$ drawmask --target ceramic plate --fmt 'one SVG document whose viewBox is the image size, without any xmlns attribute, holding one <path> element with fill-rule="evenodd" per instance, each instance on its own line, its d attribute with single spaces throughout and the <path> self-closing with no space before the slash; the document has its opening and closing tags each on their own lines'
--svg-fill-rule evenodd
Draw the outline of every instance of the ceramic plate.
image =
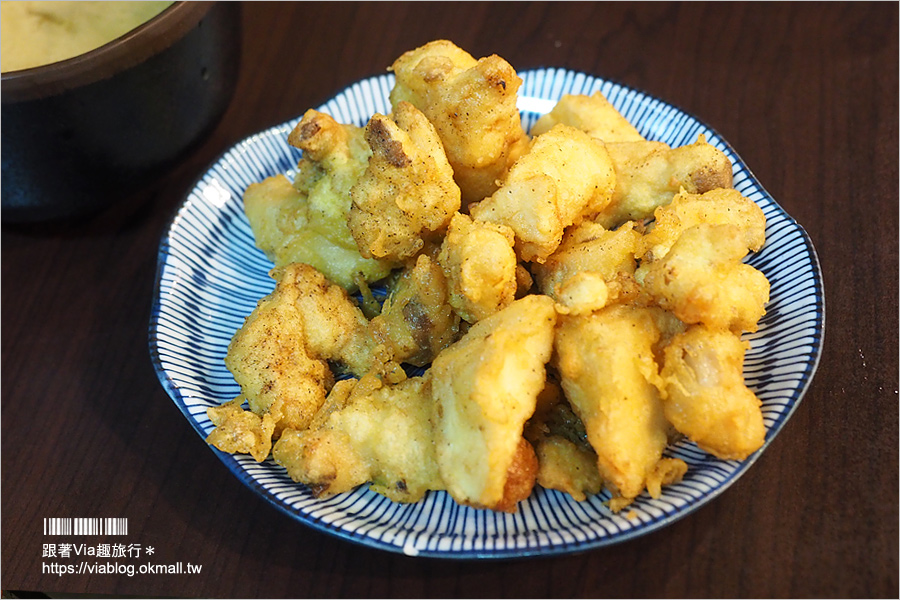
<svg viewBox="0 0 900 600">
<path fill-rule="evenodd" d="M 431 492 L 418 504 L 402 505 L 362 488 L 324 500 L 314 498 L 306 487 L 295 483 L 270 459 L 260 464 L 246 456 L 227 455 L 211 447 L 237 478 L 286 514 L 315 529 L 366 546 L 413 555 L 450 558 L 506 558 L 569 553 L 608 545 L 653 532 L 705 505 L 743 474 L 766 447 L 743 462 L 719 460 L 701 451 L 694 444 L 683 441 L 666 452 L 689 463 L 683 482 L 666 487 L 658 500 L 642 494 L 629 510 L 613 515 L 603 503 L 610 498 L 605 493 L 579 503 L 567 495 L 537 487 L 515 514 L 501 514 L 459 506 L 444 492 Z M 174 217 L 161 242 L 149 333 L 151 357 L 162 385 L 197 432 L 204 437 L 213 429 L 205 409 L 235 398 L 240 390 L 223 363 L 228 342 L 258 301 L 275 287 L 267 274 L 272 265 L 256 247 L 242 207 L 242 194 L 247 185 L 279 172 L 291 176 L 301 154 L 285 142 L 298 119 L 253 135 L 226 152 L 197 182 Z M 746 261 L 763 272 L 771 283 L 771 300 L 758 332 L 745 337 L 753 344 L 745 359 L 744 378 L 763 403 L 768 445 L 797 407 L 811 381 L 821 353 L 824 330 L 824 298 L 819 264 L 807 233 L 766 192 L 732 148 L 714 130 L 679 109 L 649 95 L 606 80 L 566 70 L 542 69 L 524 72 L 519 104 L 526 129 L 564 93 L 592 93 L 598 89 L 649 139 L 663 141 L 674 147 L 694 142 L 700 133 L 732 159 L 735 188 L 760 205 L 768 220 L 766 245 Z M 319 108 L 342 122 L 363 126 L 374 112 L 388 113 L 393 74 L 360 80 Z"/>
</svg>

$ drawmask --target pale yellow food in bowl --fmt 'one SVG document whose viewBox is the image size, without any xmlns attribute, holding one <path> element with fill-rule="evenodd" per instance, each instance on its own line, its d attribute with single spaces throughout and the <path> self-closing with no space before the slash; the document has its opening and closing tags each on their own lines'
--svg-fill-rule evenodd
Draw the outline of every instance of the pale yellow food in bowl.
<svg viewBox="0 0 900 600">
<path fill-rule="evenodd" d="M 159 14 L 173 3 L 169 1 L 104 2 L 100 1 L 2 1 L 0 5 L 0 69 L 3 73 L 41 66 L 69 59 L 94 50 L 124 35 Z"/>
</svg>

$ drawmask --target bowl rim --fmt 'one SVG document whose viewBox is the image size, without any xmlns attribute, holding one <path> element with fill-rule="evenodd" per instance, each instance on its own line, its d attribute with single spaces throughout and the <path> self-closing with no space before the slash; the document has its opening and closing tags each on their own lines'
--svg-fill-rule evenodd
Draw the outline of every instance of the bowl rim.
<svg viewBox="0 0 900 600">
<path fill-rule="evenodd" d="M 93 50 L 68 59 L 35 67 L 2 73 L 2 103 L 5 104 L 52 96 L 109 78 L 138 64 L 170 47 L 195 27 L 217 2 L 213 1 L 198 2 L 188 1 L 177 1 L 149 20 L 119 37 Z"/>
</svg>

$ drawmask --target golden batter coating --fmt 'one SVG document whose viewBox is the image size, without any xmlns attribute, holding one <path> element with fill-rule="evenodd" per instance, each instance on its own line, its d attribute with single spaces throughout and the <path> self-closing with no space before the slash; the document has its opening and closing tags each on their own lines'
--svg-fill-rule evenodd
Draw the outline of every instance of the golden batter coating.
<svg viewBox="0 0 900 600">
<path fill-rule="evenodd" d="M 761 272 L 741 260 L 747 253 L 746 237 L 738 227 L 730 224 L 699 224 L 684 230 L 663 259 L 643 264 L 636 272 L 636 276 L 642 283 L 644 291 L 660 306 L 670 311 L 687 324 L 702 323 L 714 328 L 727 329 L 738 333 L 757 331 L 759 319 L 765 314 L 765 306 L 769 299 L 769 282 Z"/>
<path fill-rule="evenodd" d="M 561 244 L 545 263 L 533 265 L 532 270 L 541 292 L 557 300 L 560 312 L 575 314 L 593 311 L 615 302 L 630 301 L 639 294 L 638 284 L 634 279 L 636 264 L 635 255 L 641 236 L 631 221 L 612 231 L 595 222 L 584 221 L 580 225 L 570 228 L 566 233 Z"/>
<path fill-rule="evenodd" d="M 657 467 L 667 443 L 668 424 L 665 418 L 658 387 L 660 383 L 654 348 L 659 342 L 661 334 L 657 323 L 659 310 L 628 305 L 614 305 L 588 315 L 561 316 L 555 339 L 555 364 L 567 399 L 585 426 L 588 439 L 598 458 L 598 469 L 601 477 L 614 496 L 630 500 L 645 490 L 649 479 Z"/>
<path fill-rule="evenodd" d="M 339 363 L 352 372 L 365 373 L 372 362 L 373 344 L 367 330 L 368 323 L 342 287 L 330 282 L 313 267 L 299 263 L 272 270 L 276 285 L 272 293 L 261 300 L 231 340 L 224 362 L 241 388 L 241 396 L 235 401 L 207 411 L 216 428 L 207 440 L 224 451 L 252 453 L 259 461 L 269 452 L 265 435 L 278 438 L 285 429 L 305 429 L 323 403 L 334 378 L 327 361 Z M 244 398 L 248 402 L 250 415 L 239 408 Z"/>
<path fill-rule="evenodd" d="M 436 131 L 423 114 L 410 103 L 399 102 L 390 118 L 376 113 L 365 128 L 365 136 L 373 154 L 364 173 L 351 190 L 352 204 L 348 216 L 348 225 L 363 257 L 391 260 L 397 264 L 417 254 L 429 239 L 446 229 L 452 216 L 460 207 L 460 192 Z"/>
<path fill-rule="evenodd" d="M 383 305 L 381 314 L 372 319 L 368 327 L 376 343 L 382 345 L 393 361 L 422 367 L 428 365 L 439 352 L 457 340 L 459 336 L 459 318 L 451 306 L 447 280 L 441 267 L 426 254 L 420 254 L 414 264 L 403 271 Z"/>
<path fill-rule="evenodd" d="M 273 448 L 273 458 L 285 468 L 294 480 L 309 485 L 317 496 L 324 497 L 348 491 L 369 481 L 372 490 L 398 502 L 417 502 L 429 490 L 443 489 L 435 455 L 432 431 L 429 383 L 426 378 L 415 377 L 392 383 L 383 380 L 374 372 L 358 380 L 342 380 L 336 384 L 324 406 L 307 430 L 287 430 Z"/>
<path fill-rule="evenodd" d="M 534 137 L 546 132 L 559 122 L 576 128 L 604 142 L 624 142 L 641 141 L 645 139 L 638 131 L 606 98 L 599 90 L 591 95 L 577 94 L 563 95 L 551 111 L 539 118 L 531 129 L 530 134 Z"/>
<path fill-rule="evenodd" d="M 245 211 L 254 234 L 256 244 L 277 267 L 297 262 L 307 263 L 322 271 L 328 278 L 351 292 L 356 290 L 358 278 L 371 282 L 385 277 L 393 266 L 390 262 L 362 257 L 346 222 L 351 203 L 350 190 L 365 170 L 371 153 L 365 142 L 362 128 L 337 123 L 331 116 L 310 109 L 289 135 L 289 143 L 303 150 L 304 154 L 298 164 L 297 173 L 293 182 L 283 175 L 276 175 L 247 187 L 243 198 Z"/>
<path fill-rule="evenodd" d="M 655 220 L 647 234 L 642 238 L 637 253 L 645 260 L 654 260 L 663 258 L 684 230 L 699 224 L 730 224 L 739 228 L 743 235 L 745 245 L 749 251 L 757 251 L 764 245 L 766 220 L 761 208 L 755 203 L 733 188 L 719 188 L 700 194 L 693 194 L 683 190 L 677 194 L 668 205 L 655 209 Z"/>
<path fill-rule="evenodd" d="M 251 411 L 243 410 L 242 405 L 243 399 L 239 397 L 216 407 L 207 408 L 207 414 L 215 428 L 207 437 L 207 442 L 220 450 L 230 453 L 250 454 L 258 462 L 264 461 L 270 453 L 276 423 L 272 413 L 266 412 L 261 416 Z"/>
<path fill-rule="evenodd" d="M 389 96 L 394 109 L 403 101 L 410 102 L 422 111 L 436 127 L 462 193 L 463 206 L 491 195 L 516 159 L 527 150 L 528 138 L 522 127 L 517 104 L 517 93 L 522 81 L 508 62 L 496 55 L 476 59 L 450 41 L 437 40 L 403 54 L 389 68 L 396 76 L 396 83 Z"/>
<path fill-rule="evenodd" d="M 534 412 L 538 395 L 546 383 L 545 365 L 550 358 L 556 316 L 552 299 L 533 294 L 516 301 L 504 309 L 476 323 L 460 341 L 443 351 L 435 360 L 430 368 L 435 415 L 435 440 L 440 471 L 448 491 L 457 502 L 477 507 L 507 510 L 507 504 L 503 502 L 510 467 L 519 452 L 525 423 Z"/>
<path fill-rule="evenodd" d="M 555 380 L 549 379 L 539 396 L 535 412 L 526 425 L 525 437 L 533 445 L 538 462 L 537 483 L 545 488 L 558 490 L 567 493 L 575 500 L 582 501 L 600 492 L 603 484 L 598 468 L 598 459 L 588 440 L 584 425 L 572 409 Z"/>
<path fill-rule="evenodd" d="M 664 384 L 663 404 L 666 416 L 676 429 L 698 444 L 700 448 L 722 459 L 743 460 L 763 445 L 766 431 L 761 410 L 761 402 L 745 384 L 743 376 L 744 354 L 749 345 L 733 333 L 721 330 L 714 330 L 702 325 L 694 325 L 673 339 L 665 350 L 665 360 L 661 374 Z"/>
<path fill-rule="evenodd" d="M 693 144 L 672 148 L 661 142 L 646 141 L 606 143 L 606 147 L 615 166 L 616 186 L 612 200 L 595 220 L 612 229 L 629 220 L 640 220 L 650 218 L 657 207 L 667 205 L 682 188 L 691 193 L 703 193 L 713 189 L 732 187 L 732 164 L 722 151 L 707 143 L 701 134 Z"/>
<path fill-rule="evenodd" d="M 374 114 L 364 128 L 340 124 L 321 112 L 309 110 L 287 138 L 303 152 L 294 182 L 279 174 L 247 187 L 243 203 L 258 245 L 276 263 L 274 292 L 260 301 L 233 338 L 224 361 L 242 390 L 236 399 L 206 411 L 214 426 L 207 441 L 224 452 L 248 453 L 260 462 L 270 455 L 318 497 L 341 493 L 363 485 L 397 502 L 418 502 L 430 490 L 446 490 L 459 504 L 513 513 L 537 484 L 583 500 L 607 487 L 612 511 L 622 510 L 644 492 L 655 498 L 686 474 L 686 463 L 663 455 L 667 445 L 686 437 L 717 457 L 742 460 L 761 447 L 766 433 L 759 401 L 743 380 L 744 331 L 755 331 L 768 301 L 769 281 L 742 259 L 765 244 L 765 216 L 756 204 L 732 188 L 730 160 L 701 137 L 680 149 L 647 140 L 600 94 L 566 96 L 525 135 L 516 103 L 521 81 L 510 64 L 495 55 L 478 60 L 445 39 L 406 52 L 391 65 L 397 80 L 390 94 L 391 114 Z M 389 297 L 381 304 L 368 284 L 380 278 Z M 359 288 L 361 305 L 347 294 Z"/>
<path fill-rule="evenodd" d="M 514 233 L 509 227 L 492 223 L 474 221 L 465 214 L 457 213 L 453 218 L 442 244 L 438 260 L 446 275 L 450 293 L 449 301 L 456 313 L 467 322 L 473 323 L 494 313 L 512 303 L 515 299 L 519 284 L 517 271 L 518 263 L 514 248 Z"/>
<path fill-rule="evenodd" d="M 530 151 L 519 159 L 511 168 L 501 187 L 491 196 L 469 207 L 469 211 L 474 220 L 508 225 L 515 233 L 517 253 L 521 261 L 542 263 L 558 248 L 566 228 L 598 213 L 610 202 L 615 185 L 615 176 L 613 164 L 603 143 L 570 126 L 560 124 L 535 139 Z"/>
</svg>

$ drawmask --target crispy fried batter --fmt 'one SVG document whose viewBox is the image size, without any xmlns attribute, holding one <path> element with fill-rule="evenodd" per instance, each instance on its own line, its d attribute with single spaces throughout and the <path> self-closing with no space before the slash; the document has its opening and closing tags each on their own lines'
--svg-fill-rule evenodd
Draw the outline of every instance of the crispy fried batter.
<svg viewBox="0 0 900 600">
<path fill-rule="evenodd" d="M 450 292 L 449 301 L 456 313 L 467 322 L 473 323 L 494 313 L 513 302 L 519 285 L 517 269 L 518 265 L 514 247 L 514 232 L 507 226 L 486 222 L 474 222 L 468 215 L 457 213 L 452 220 L 448 232 L 443 241 L 438 260 L 446 275 Z"/>
<path fill-rule="evenodd" d="M 442 141 L 462 194 L 463 205 L 480 200 L 492 194 L 510 166 L 527 149 L 528 137 L 523 129 L 516 103 L 518 90 L 522 82 L 510 64 L 498 56 L 493 55 L 477 60 L 448 40 L 437 40 L 405 53 L 389 67 L 396 74 L 396 83 L 389 96 L 394 110 L 403 101 L 410 102 L 421 110 L 434 125 Z"/>
<path fill-rule="evenodd" d="M 273 447 L 273 456 L 294 480 L 309 485 L 317 496 L 323 497 L 348 491 L 369 481 L 372 490 L 398 502 L 417 502 L 427 491 L 444 488 L 437 467 L 432 436 L 429 384 L 427 378 L 415 377 L 392 384 L 383 380 L 374 372 L 358 380 L 342 380 L 337 383 L 328 398 L 327 402 L 306 431 L 287 430 Z"/>
<path fill-rule="evenodd" d="M 357 288 L 356 278 L 361 276 L 365 281 L 375 281 L 386 276 L 392 266 L 389 262 L 362 257 L 347 225 L 347 215 L 350 208 L 350 188 L 362 174 L 369 160 L 370 152 L 363 138 L 361 128 L 337 123 L 332 117 L 311 109 L 304 116 L 289 136 L 289 142 L 304 151 L 293 185 L 284 175 L 277 175 L 250 185 L 244 193 L 244 208 L 258 246 L 277 267 L 300 261 L 309 264 L 321 271 L 330 279 L 352 292 Z"/>
<path fill-rule="evenodd" d="M 558 490 L 568 494 L 577 501 L 583 501 L 601 491 L 603 483 L 598 468 L 598 457 L 592 449 L 578 446 L 566 438 L 556 435 L 549 435 L 539 440 L 535 447 L 539 468 L 536 479 L 538 484 L 545 488 Z"/>
<path fill-rule="evenodd" d="M 606 147 L 615 166 L 616 178 L 616 187 L 611 201 L 596 220 L 611 229 L 629 220 L 639 220 L 651 217 L 657 207 L 668 204 L 682 188 L 691 193 L 703 193 L 713 189 L 732 187 L 732 164 L 724 153 L 706 142 L 705 136 L 700 135 L 695 143 L 670 149 L 666 144 L 652 141 L 608 143 Z"/>
<path fill-rule="evenodd" d="M 700 224 L 684 230 L 663 259 L 643 264 L 636 272 L 636 277 L 643 283 L 643 288 L 659 306 L 669 310 L 687 324 L 704 323 L 714 328 L 729 329 L 735 332 L 757 331 L 759 319 L 765 314 L 765 306 L 769 299 L 769 282 L 761 272 L 741 261 L 747 253 L 746 237 L 737 226 L 729 224 L 718 225 Z"/>
<path fill-rule="evenodd" d="M 334 379 L 326 361 L 340 362 L 354 372 L 366 372 L 371 361 L 372 344 L 366 330 L 367 322 L 344 289 L 327 281 L 322 274 L 309 265 L 295 264 L 272 270 L 277 285 L 271 294 L 261 300 L 231 340 L 224 362 L 234 376 L 253 414 L 261 420 L 257 423 L 253 416 L 241 414 L 239 400 L 207 411 L 217 428 L 208 440 L 225 452 L 248 451 L 258 458 L 265 449 L 264 432 L 278 437 L 285 428 L 304 429 L 325 400 L 326 391 Z M 250 443 L 247 434 L 259 438 Z"/>
<path fill-rule="evenodd" d="M 531 495 L 539 468 L 538 461 L 534 448 L 525 438 L 520 439 L 511 463 L 507 471 L 502 498 L 492 509 L 498 511 L 512 513 L 516 513 L 518 503 L 526 499 Z"/>
<path fill-rule="evenodd" d="M 368 332 L 368 322 L 359 308 L 344 289 L 326 279 L 322 273 L 308 265 L 299 263 L 272 271 L 279 282 L 275 291 L 282 295 L 284 302 L 292 302 L 304 331 L 303 338 L 312 356 L 336 363 L 353 374 L 360 375 L 365 373 L 372 367 L 372 351 L 373 341 Z"/>
<path fill-rule="evenodd" d="M 427 366 L 440 351 L 456 341 L 459 336 L 459 318 L 454 312 L 449 299 L 448 283 L 441 267 L 426 254 L 420 254 L 414 265 L 404 270 L 382 308 L 381 314 L 371 321 L 369 327 L 376 342 L 383 345 L 394 361 L 403 362 L 417 366 Z"/>
<path fill-rule="evenodd" d="M 683 460 L 675 458 L 662 458 L 648 476 L 646 484 L 647 488 L 647 493 L 653 498 L 659 498 L 662 492 L 662 486 L 669 485 L 681 481 L 688 469 L 687 465 Z"/>
<path fill-rule="evenodd" d="M 556 381 L 548 379 L 546 386 L 539 395 L 535 413 L 525 426 L 525 437 L 534 447 L 538 462 L 537 483 L 545 488 L 558 490 L 570 494 L 575 500 L 582 501 L 602 490 L 602 482 L 598 469 L 598 458 L 588 440 L 584 425 L 572 409 Z"/>
<path fill-rule="evenodd" d="M 676 429 L 697 443 L 699 447 L 720 458 L 742 460 L 762 446 L 766 432 L 761 409 L 761 402 L 745 384 L 743 376 L 744 353 L 749 345 L 732 332 L 711 329 L 702 325 L 694 325 L 682 334 L 675 337 L 665 350 L 665 361 L 661 374 L 664 384 L 663 404 L 666 416 Z"/>
<path fill-rule="evenodd" d="M 559 311 L 574 314 L 597 310 L 612 302 L 631 300 L 638 292 L 638 287 L 633 277 L 636 267 L 635 252 L 641 236 L 635 228 L 632 221 L 611 232 L 598 223 L 585 221 L 579 225 L 568 230 L 558 248 L 544 264 L 531 266 L 541 292 L 554 298 L 559 304 Z"/>
<path fill-rule="evenodd" d="M 653 350 L 660 336 L 655 309 L 634 307 L 629 305 L 615 305 L 589 315 L 579 316 L 561 316 L 555 339 L 555 363 L 567 398 L 585 426 L 588 438 L 598 457 L 599 473 L 614 495 L 627 499 L 634 498 L 646 488 L 648 479 L 661 459 L 667 440 L 668 425 L 665 419 L 658 389 L 660 381 Z"/>
<path fill-rule="evenodd" d="M 646 140 L 601 94 L 565 96 L 525 134 L 516 104 L 520 79 L 508 63 L 495 55 L 478 60 L 444 39 L 403 54 L 391 67 L 396 75 L 389 115 L 374 114 L 364 129 L 339 123 L 319 111 L 308 111 L 287 138 L 304 153 L 293 183 L 281 174 L 248 187 L 244 205 L 259 247 L 274 261 L 275 290 L 260 302 L 233 339 L 225 360 L 242 390 L 238 398 L 206 412 L 215 427 L 207 441 L 225 452 L 248 453 L 260 462 L 270 455 L 317 496 L 343 493 L 363 484 L 397 502 L 417 502 L 430 490 L 446 490 L 457 503 L 513 513 L 537 484 L 581 500 L 609 488 L 613 512 L 623 509 L 645 490 L 653 498 L 686 474 L 686 463 L 663 455 L 666 446 L 686 436 L 720 459 L 744 459 L 761 446 L 766 435 L 759 400 L 744 383 L 742 331 L 754 331 L 768 301 L 769 285 L 764 275 L 741 260 L 765 243 L 765 218 L 760 208 L 732 188 L 730 159 L 699 136 L 696 143 L 677 148 Z M 381 278 L 390 295 L 381 305 L 367 284 Z M 334 381 L 333 367 L 360 377 Z M 347 294 L 359 288 L 365 314 Z M 426 371 L 408 379 L 410 365 Z"/>
<path fill-rule="evenodd" d="M 502 506 L 509 469 L 517 453 L 526 420 L 534 413 L 537 398 L 545 383 L 545 363 L 550 359 L 553 332 L 556 316 L 551 298 L 534 295 L 517 300 L 502 310 L 476 323 L 461 340 L 441 353 L 431 365 L 432 391 L 435 404 L 435 439 L 440 472 L 449 492 L 457 502 L 478 507 L 493 508 Z"/>
<path fill-rule="evenodd" d="M 714 224 L 732 224 L 739 228 L 743 234 L 746 247 L 753 252 L 757 251 L 764 245 L 766 219 L 761 207 L 732 188 L 720 188 L 701 194 L 693 194 L 683 190 L 676 195 L 670 204 L 656 209 L 654 223 L 648 233 L 642 238 L 637 253 L 645 260 L 653 260 L 663 258 L 674 243 L 685 229 L 701 223 Z"/>
<path fill-rule="evenodd" d="M 609 203 L 615 184 L 615 176 L 612 162 L 603 144 L 579 130 L 560 123 L 534 140 L 531 151 L 514 164 L 502 186 L 490 197 L 469 207 L 470 213 L 475 220 L 497 223 L 509 226 L 515 232 L 517 253 L 520 259 L 527 262 L 543 262 L 554 252 L 561 242 L 565 228 L 597 213 Z"/>
<path fill-rule="evenodd" d="M 207 442 L 222 451 L 230 453 L 250 454 L 258 462 L 264 461 L 270 453 L 276 422 L 271 413 L 266 413 L 261 416 L 251 411 L 246 411 L 241 408 L 242 398 L 238 398 L 217 407 L 211 407 L 207 409 L 207 414 L 215 428 L 206 438 Z"/>
<path fill-rule="evenodd" d="M 276 435 L 286 427 L 300 429 L 306 427 L 325 399 L 326 387 L 331 381 L 330 371 L 324 359 L 311 352 L 307 339 L 305 321 L 295 302 L 299 292 L 294 285 L 293 269 L 288 268 L 275 274 L 278 281 L 272 294 L 261 300 L 232 339 L 225 358 L 225 364 L 232 373 L 252 411 L 258 415 L 271 414 L 276 423 Z"/>
<path fill-rule="evenodd" d="M 574 127 L 604 142 L 624 142 L 641 141 L 645 139 L 628 120 L 618 112 L 599 90 L 590 96 L 581 94 L 563 95 L 551 111 L 539 118 L 530 131 L 532 136 L 537 136 L 550 130 L 555 124 L 562 123 Z"/>
<path fill-rule="evenodd" d="M 348 225 L 362 255 L 399 262 L 418 254 L 430 237 L 446 228 L 452 215 L 460 209 L 460 194 L 436 131 L 420 111 L 407 102 L 398 102 L 391 118 L 377 113 L 370 120 L 365 131 L 365 137 L 373 153 L 365 172 L 351 190 L 352 204 L 348 217 Z"/>
</svg>

